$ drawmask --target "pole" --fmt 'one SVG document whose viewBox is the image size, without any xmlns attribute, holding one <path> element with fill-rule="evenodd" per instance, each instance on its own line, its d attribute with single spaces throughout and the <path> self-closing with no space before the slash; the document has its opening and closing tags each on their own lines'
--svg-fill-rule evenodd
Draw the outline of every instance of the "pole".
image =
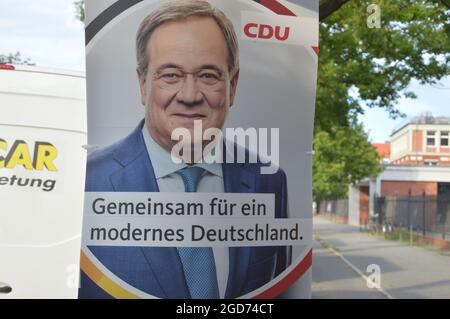
<svg viewBox="0 0 450 319">
<path fill-rule="evenodd" d="M 411 190 L 410 188 L 408 192 L 407 205 L 407 228 L 409 232 L 409 238 L 410 246 L 412 246 L 412 232 L 411 215 L 410 203 L 411 201 Z"/>
<path fill-rule="evenodd" d="M 422 232 L 424 237 L 426 234 L 426 204 L 425 200 L 426 198 L 426 194 L 424 190 L 422 196 L 423 204 L 423 215 L 422 213 L 423 218 L 422 222 L 423 226 L 423 230 Z"/>
</svg>

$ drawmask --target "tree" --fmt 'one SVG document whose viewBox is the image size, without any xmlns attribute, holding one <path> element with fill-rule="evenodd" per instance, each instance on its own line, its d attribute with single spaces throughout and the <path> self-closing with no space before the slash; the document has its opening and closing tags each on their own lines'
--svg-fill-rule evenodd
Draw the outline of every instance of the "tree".
<svg viewBox="0 0 450 319">
<path fill-rule="evenodd" d="M 340 9 L 341 6 L 350 1 L 351 0 L 320 0 L 319 5 L 319 17 L 320 21 L 324 20 L 325 19 L 336 11 Z M 442 5 L 446 6 L 447 9 L 450 8 L 450 0 L 441 0 Z"/>
<path fill-rule="evenodd" d="M 449 8 L 441 1 L 421 0 L 336 1 L 321 1 L 320 46 L 314 144 L 313 184 L 314 198 L 319 199 L 340 197 L 346 195 L 347 183 L 372 176 L 379 164 L 366 136 L 362 134 L 361 126 L 357 124 L 358 115 L 363 114 L 363 105 L 385 109 L 393 117 L 402 116 L 395 107 L 401 95 L 414 99 L 414 93 L 407 90 L 408 86 L 414 78 L 423 84 L 432 84 L 449 74 L 450 45 L 449 36 Z M 378 4 L 381 11 L 380 28 L 369 28 L 366 21 L 371 13 L 366 12 L 371 3 Z M 368 152 L 357 152 L 361 148 Z M 332 157 L 336 159 L 336 163 L 331 162 Z M 329 11 L 322 11 L 325 7 Z"/>
<path fill-rule="evenodd" d="M 10 53 L 7 55 L 0 54 L 0 64 L 7 64 L 26 65 L 36 65 L 29 60 L 31 59 L 23 59 L 21 56 L 20 52 L 13 53 L 15 54 Z"/>
<path fill-rule="evenodd" d="M 78 0 L 80 1 L 75 1 L 74 3 L 76 11 L 76 18 L 83 22 L 85 21 L 85 13 L 84 0 Z"/>
<path fill-rule="evenodd" d="M 333 127 L 330 132 L 324 131 L 316 132 L 314 138 L 315 154 L 313 164 L 313 193 L 315 201 L 333 198 L 344 198 L 347 194 L 348 185 L 364 179 L 368 177 L 374 177 L 382 171 L 378 164 L 379 158 L 373 146 L 367 142 L 368 137 L 361 124 L 354 124 L 348 127 Z"/>
<path fill-rule="evenodd" d="M 321 0 L 319 3 L 319 20 L 321 21 L 328 17 L 329 16 L 334 12 L 340 9 L 340 7 L 350 0 Z"/>
<path fill-rule="evenodd" d="M 401 96 L 415 97 L 413 93 L 406 90 L 412 80 L 417 79 L 421 83 L 433 84 L 449 73 L 450 48 L 449 33 L 450 29 L 449 24 L 450 11 L 438 1 L 426 0 L 379 0 L 381 12 L 381 28 L 367 28 L 367 8 L 372 1 L 349 1 L 326 19 L 320 23 L 320 44 L 316 121 L 316 130 L 327 130 L 335 125 L 346 126 L 356 115 L 361 114 L 363 104 L 373 107 L 383 108 L 394 117 L 400 115 L 395 106 Z"/>
</svg>

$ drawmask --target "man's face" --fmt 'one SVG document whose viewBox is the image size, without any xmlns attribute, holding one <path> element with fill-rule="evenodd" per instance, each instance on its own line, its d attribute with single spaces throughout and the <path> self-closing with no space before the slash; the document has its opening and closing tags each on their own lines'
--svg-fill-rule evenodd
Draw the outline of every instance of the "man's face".
<svg viewBox="0 0 450 319">
<path fill-rule="evenodd" d="M 164 23 L 155 29 L 147 45 L 147 54 L 150 58 L 147 73 L 143 74 L 138 70 L 141 94 L 141 102 L 146 108 L 145 120 L 147 128 L 154 140 L 169 152 L 175 142 L 171 141 L 172 131 L 177 128 L 187 128 L 193 138 L 194 128 L 194 120 L 202 120 L 203 131 L 209 128 L 222 128 L 229 109 L 234 99 L 238 78 L 238 71 L 232 78 L 228 71 L 228 49 L 226 41 L 222 32 L 213 18 L 209 17 L 194 17 L 183 20 Z"/>
</svg>

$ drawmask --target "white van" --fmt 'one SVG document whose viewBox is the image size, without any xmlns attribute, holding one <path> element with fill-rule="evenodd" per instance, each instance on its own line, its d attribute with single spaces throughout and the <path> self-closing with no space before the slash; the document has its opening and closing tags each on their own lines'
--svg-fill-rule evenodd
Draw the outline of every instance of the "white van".
<svg viewBox="0 0 450 319">
<path fill-rule="evenodd" d="M 35 67 L 0 64 L 0 298 L 77 298 L 77 293 L 84 189 L 86 151 L 81 147 L 87 143 L 86 99 L 85 80 L 84 74 L 70 71 L 43 69 Z"/>
</svg>

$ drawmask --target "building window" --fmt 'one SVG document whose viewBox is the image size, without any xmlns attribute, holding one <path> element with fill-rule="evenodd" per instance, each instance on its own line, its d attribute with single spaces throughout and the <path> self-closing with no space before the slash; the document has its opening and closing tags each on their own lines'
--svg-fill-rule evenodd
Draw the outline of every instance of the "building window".
<svg viewBox="0 0 450 319">
<path fill-rule="evenodd" d="M 437 166 L 438 162 L 437 160 L 425 160 L 424 163 L 425 166 Z"/>
<path fill-rule="evenodd" d="M 436 144 L 436 131 L 427 131 L 427 146 L 432 146 L 433 148 Z"/>
<path fill-rule="evenodd" d="M 449 145 L 449 131 L 441 131 L 440 136 L 440 146 L 443 147 L 448 147 Z"/>
</svg>

